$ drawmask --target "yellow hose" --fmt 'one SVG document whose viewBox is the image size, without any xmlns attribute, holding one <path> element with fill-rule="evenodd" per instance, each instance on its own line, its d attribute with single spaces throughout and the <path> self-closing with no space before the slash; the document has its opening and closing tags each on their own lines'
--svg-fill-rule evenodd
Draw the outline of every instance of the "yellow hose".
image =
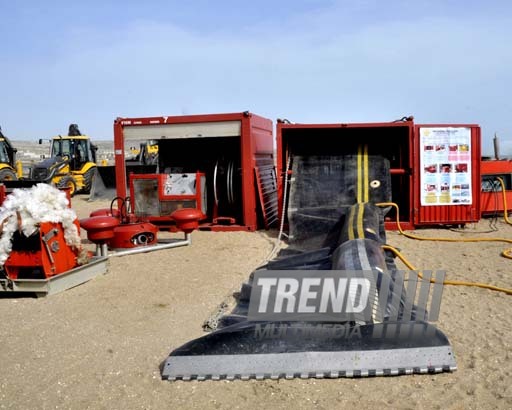
<svg viewBox="0 0 512 410">
<path fill-rule="evenodd" d="M 500 177 L 495 178 L 498 180 L 501 186 L 502 190 L 502 194 L 504 211 L 504 219 L 506 223 L 512 225 L 512 221 L 508 218 L 508 211 L 506 195 L 506 191 L 504 182 L 502 178 Z"/>
<path fill-rule="evenodd" d="M 403 230 L 399 221 L 399 208 L 396 203 L 388 202 L 375 204 L 378 206 L 383 207 L 391 206 L 395 208 L 397 217 L 396 221 L 399 232 L 406 237 L 417 240 L 451 242 L 503 242 L 512 244 L 512 240 L 504 238 L 469 238 L 459 239 L 442 237 L 438 238 L 428 238 L 407 233 Z M 512 295 L 512 289 L 503 288 L 488 284 L 475 282 L 445 280 L 443 284 L 449 285 L 478 287 L 495 291 L 503 292 L 509 295 Z M 395 254 L 410 270 L 417 270 L 396 248 L 384 244 L 383 249 L 389 250 Z M 512 248 L 502 252 L 502 256 L 512 259 Z M 436 281 L 430 280 L 433 284 Z M 422 277 L 421 272 L 418 276 Z M 505 208 L 505 215 L 506 213 L 506 206 Z"/>
<path fill-rule="evenodd" d="M 396 203 L 388 202 L 383 203 L 378 203 L 375 205 L 382 207 L 393 206 L 396 210 L 397 217 L 396 221 L 399 232 L 403 235 L 409 238 L 419 240 L 430 241 L 453 242 L 502 242 L 512 244 L 512 239 L 502 238 L 463 238 L 459 239 L 455 238 L 440 237 L 432 238 L 419 236 L 405 232 L 401 226 L 398 215 L 399 215 L 399 208 Z M 502 256 L 507 258 L 512 259 L 512 248 L 508 248 L 502 252 Z"/>
<path fill-rule="evenodd" d="M 493 285 L 483 283 L 475 282 L 456 281 L 450 280 L 446 280 L 442 282 L 445 285 L 463 286 L 476 287 L 497 291 L 503 292 L 509 295 L 512 295 L 512 289 L 501 288 Z M 418 269 L 411 264 L 399 250 L 392 246 L 388 245 L 383 245 L 382 249 L 391 251 L 397 257 L 411 270 L 418 271 L 418 277 L 423 278 L 422 274 L 418 270 Z M 435 280 L 431 279 L 430 282 L 435 284 Z"/>
<path fill-rule="evenodd" d="M 512 225 L 512 221 L 508 218 L 508 209 L 507 202 L 505 185 L 503 180 L 501 177 L 497 177 L 497 179 L 501 185 L 503 202 L 504 215 L 504 219 L 507 224 Z M 502 256 L 512 259 L 512 249 L 507 249 L 502 252 Z"/>
</svg>

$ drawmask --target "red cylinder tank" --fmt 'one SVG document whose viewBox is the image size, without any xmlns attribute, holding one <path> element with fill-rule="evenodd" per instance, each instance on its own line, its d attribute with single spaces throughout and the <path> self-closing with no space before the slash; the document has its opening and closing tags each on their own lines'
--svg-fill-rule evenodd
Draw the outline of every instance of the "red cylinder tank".
<svg viewBox="0 0 512 410">
<path fill-rule="evenodd" d="M 93 217 L 87 218 L 80 220 L 80 226 L 87 231 L 88 239 L 92 242 L 101 244 L 106 242 L 114 237 L 114 228 L 119 225 L 120 221 L 116 218 L 111 216 L 95 216 Z"/>
<path fill-rule="evenodd" d="M 184 208 L 175 211 L 171 214 L 171 218 L 176 222 L 177 229 L 182 231 L 186 233 L 190 233 L 194 230 L 198 228 L 199 221 L 203 216 L 202 212 L 197 209 L 193 208 Z"/>
</svg>

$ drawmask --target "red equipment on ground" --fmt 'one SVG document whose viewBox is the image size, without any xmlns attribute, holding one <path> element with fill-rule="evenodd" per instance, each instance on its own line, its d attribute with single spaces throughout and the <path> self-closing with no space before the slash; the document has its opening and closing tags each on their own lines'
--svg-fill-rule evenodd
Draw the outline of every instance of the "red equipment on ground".
<svg viewBox="0 0 512 410">
<path fill-rule="evenodd" d="M 80 226 L 87 231 L 87 235 L 89 240 L 97 245 L 96 254 L 98 256 L 106 256 L 109 242 L 113 239 L 115 235 L 114 230 L 120 223 L 119 219 L 110 215 L 106 214 L 105 210 L 102 209 L 91 213 L 91 217 L 80 220 Z"/>
<path fill-rule="evenodd" d="M 111 249 L 119 249 L 134 248 L 142 246 L 149 246 L 157 243 L 157 237 L 158 229 L 155 225 L 145 222 L 147 223 L 134 223 L 122 224 L 114 228 L 114 237 L 107 243 Z"/>
<path fill-rule="evenodd" d="M 112 202 L 110 208 L 99 209 L 91 213 L 89 218 L 80 220 L 81 227 L 87 231 L 88 239 L 92 242 L 98 245 L 97 253 L 105 253 L 107 248 L 114 249 L 123 249 L 134 248 L 156 244 L 158 228 L 154 225 L 150 223 L 138 220 L 129 210 L 126 205 L 129 201 L 119 198 L 115 198 Z M 114 208 L 116 202 L 121 205 L 118 209 Z"/>
<path fill-rule="evenodd" d="M 78 250 L 74 249 L 67 245 L 64 236 L 64 231 L 60 223 L 43 222 L 35 233 L 29 237 L 25 237 L 22 233 L 16 232 L 12 239 L 12 250 L 4 265 L 5 270 L 8 278 L 12 280 L 23 279 L 47 279 L 72 269 L 78 266 L 77 260 Z"/>
<path fill-rule="evenodd" d="M 194 230 L 198 229 L 199 225 L 199 222 L 202 217 L 202 215 L 200 211 L 196 209 L 190 209 L 184 208 L 175 211 L 171 214 L 171 218 L 175 221 L 177 229 L 184 232 L 186 234 L 190 234 Z"/>
<path fill-rule="evenodd" d="M 81 249 L 79 235 L 80 228 L 76 215 L 72 216 L 72 211 L 59 209 L 59 200 L 57 190 L 45 184 L 35 186 L 28 187 L 29 191 L 26 195 L 33 195 L 34 201 L 41 201 L 42 206 L 48 206 L 48 212 L 55 212 L 49 220 L 41 220 L 41 213 L 35 215 L 23 208 L 23 204 L 30 203 L 30 200 L 22 201 L 24 193 L 16 192 L 18 206 L 20 210 L 17 214 L 17 228 L 13 232 L 8 217 L 1 223 L 8 223 L 9 230 L 4 228 L 3 235 L 11 235 L 11 248 L 3 250 L 8 252 L 3 267 L 0 271 L 0 293 L 6 294 L 19 293 L 30 293 L 40 297 L 60 292 L 82 284 L 107 271 L 106 258 L 92 256 L 89 252 Z M 22 229 L 24 218 L 29 218 L 34 224 L 33 234 L 28 234 L 31 230 Z M 0 184 L 0 203 L 3 204 L 7 193 L 4 186 Z M 67 195 L 67 207 L 71 203 Z M 78 230 L 72 229 L 74 224 Z M 54 222 L 55 219 L 64 222 Z M 31 208 L 38 209 L 38 205 Z"/>
<path fill-rule="evenodd" d="M 191 244 L 190 233 L 199 227 L 199 220 L 204 219 L 204 214 L 196 208 L 182 208 L 176 210 L 166 217 L 165 222 L 167 226 L 172 222 L 176 230 L 185 232 L 185 240 L 175 240 L 159 243 L 157 239 L 158 230 L 157 226 L 132 213 L 128 199 L 116 198 L 112 202 L 110 208 L 99 209 L 91 213 L 89 218 L 81 219 L 80 226 L 87 231 L 88 239 L 97 245 L 96 252 L 98 256 L 114 256 L 187 245 Z M 108 255 L 108 248 L 119 252 Z M 119 208 L 113 208 L 117 202 Z M 160 217 L 159 222 L 164 220 Z"/>
</svg>

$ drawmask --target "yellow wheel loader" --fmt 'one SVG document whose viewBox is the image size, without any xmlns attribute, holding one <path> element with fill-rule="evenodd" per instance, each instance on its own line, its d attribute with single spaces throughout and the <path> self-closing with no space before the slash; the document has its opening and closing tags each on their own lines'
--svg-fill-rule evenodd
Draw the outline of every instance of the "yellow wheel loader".
<svg viewBox="0 0 512 410">
<path fill-rule="evenodd" d="M 127 160 L 136 161 L 143 165 L 156 165 L 158 162 L 158 155 L 159 149 L 157 140 L 149 140 L 145 142 L 141 142 L 139 148 L 134 147 L 130 147 L 129 151 L 133 158 Z"/>
<path fill-rule="evenodd" d="M 16 161 L 16 154 L 17 150 L 13 147 L 10 141 L 2 132 L 0 127 L 0 181 L 9 181 L 16 180 L 22 177 L 22 169 L 21 162 Z"/>
<path fill-rule="evenodd" d="M 76 124 L 71 124 L 67 136 L 58 136 L 51 139 L 51 146 L 50 157 L 44 160 L 32 168 L 30 179 L 53 184 L 59 188 L 69 188 L 71 197 L 78 192 L 89 193 L 92 185 L 96 169 L 96 153 L 97 147 L 91 143 L 89 137 L 81 134 Z M 39 140 L 40 145 L 43 140 Z"/>
</svg>

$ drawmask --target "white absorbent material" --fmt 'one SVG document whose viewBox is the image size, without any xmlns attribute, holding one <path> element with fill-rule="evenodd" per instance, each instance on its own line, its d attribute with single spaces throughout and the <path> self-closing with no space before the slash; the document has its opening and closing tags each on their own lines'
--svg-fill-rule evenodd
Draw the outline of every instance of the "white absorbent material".
<svg viewBox="0 0 512 410">
<path fill-rule="evenodd" d="M 12 249 L 12 244 L 11 240 L 14 232 L 19 229 L 28 237 L 36 232 L 39 223 L 46 222 L 61 223 L 64 230 L 65 240 L 69 247 L 81 248 L 81 239 L 77 227 L 73 222 L 77 219 L 77 215 L 72 209 L 68 207 L 69 203 L 65 193 L 47 184 L 38 184 L 30 189 L 15 189 L 6 199 L 0 209 L 0 222 L 1 226 L 0 249 L 0 265 L 3 265 L 7 259 Z M 21 219 L 21 227 L 18 226 L 18 219 Z"/>
</svg>

